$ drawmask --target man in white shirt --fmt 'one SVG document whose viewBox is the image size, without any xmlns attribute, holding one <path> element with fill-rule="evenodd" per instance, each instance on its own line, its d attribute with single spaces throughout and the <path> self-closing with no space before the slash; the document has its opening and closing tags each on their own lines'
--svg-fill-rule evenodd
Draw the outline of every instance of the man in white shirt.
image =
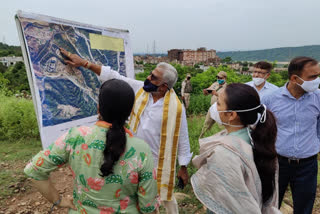
<svg viewBox="0 0 320 214">
<path fill-rule="evenodd" d="M 112 79 L 120 79 L 126 81 L 133 89 L 136 95 L 142 88 L 147 92 L 150 92 L 149 97 L 144 110 L 140 117 L 140 121 L 135 134 L 138 137 L 146 141 L 150 146 L 155 162 L 155 166 L 158 166 L 158 163 L 162 121 L 164 98 L 167 91 L 173 88 L 178 76 L 176 69 L 168 63 L 159 63 L 155 69 L 150 73 L 145 82 L 140 81 L 122 76 L 118 72 L 114 71 L 108 66 L 102 66 L 94 64 L 79 57 L 78 55 L 70 53 L 61 48 L 61 53 L 68 57 L 68 60 L 64 61 L 71 66 L 78 67 L 82 66 L 88 68 L 99 76 L 100 80 L 105 81 Z M 182 108 L 181 123 L 178 140 L 178 157 L 179 165 L 181 166 L 178 172 L 178 176 L 182 179 L 185 186 L 188 182 L 188 178 L 189 178 L 186 165 L 190 162 L 192 155 L 190 152 L 190 148 L 186 115 L 184 107 Z M 163 204 L 168 213 L 178 213 L 178 209 L 177 202 L 173 196 L 171 201 L 163 201 Z"/>
<path fill-rule="evenodd" d="M 252 75 L 252 81 L 245 83 L 253 87 L 258 93 L 261 99 L 265 96 L 273 92 L 278 89 L 278 87 L 266 81 L 270 76 L 270 73 L 272 69 L 272 65 L 270 63 L 263 61 L 259 61 L 261 62 L 258 62 L 254 65 L 254 69 Z"/>
</svg>

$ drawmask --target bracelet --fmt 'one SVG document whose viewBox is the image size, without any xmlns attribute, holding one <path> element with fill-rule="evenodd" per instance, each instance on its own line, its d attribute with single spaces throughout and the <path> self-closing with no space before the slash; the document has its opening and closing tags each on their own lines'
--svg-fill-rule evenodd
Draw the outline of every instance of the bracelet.
<svg viewBox="0 0 320 214">
<path fill-rule="evenodd" d="M 88 61 L 86 68 L 89 69 L 90 69 L 91 63 Z"/>
<path fill-rule="evenodd" d="M 88 61 L 86 61 L 86 63 L 84 65 L 85 68 L 89 69 L 91 65 L 92 64 Z"/>
<path fill-rule="evenodd" d="M 49 210 L 49 214 L 51 214 L 55 206 L 58 206 L 61 202 L 62 198 L 63 197 L 59 196 L 59 199 L 55 202 L 53 204 L 50 211 Z"/>
</svg>

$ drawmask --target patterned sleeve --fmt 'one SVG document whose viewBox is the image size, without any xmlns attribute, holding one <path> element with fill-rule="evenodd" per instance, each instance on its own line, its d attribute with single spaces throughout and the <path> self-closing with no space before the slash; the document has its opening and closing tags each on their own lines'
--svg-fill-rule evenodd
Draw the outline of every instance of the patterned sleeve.
<svg viewBox="0 0 320 214">
<path fill-rule="evenodd" d="M 42 151 L 41 151 L 35 156 L 32 159 L 27 165 L 24 170 L 25 174 L 30 177 L 36 180 L 47 180 L 49 177 L 50 172 L 54 171 L 56 168 L 60 167 L 65 163 L 68 161 L 69 155 L 69 151 L 67 151 L 66 146 L 66 142 L 68 138 L 69 133 L 66 133 L 60 137 L 46 149 Z"/>
<path fill-rule="evenodd" d="M 158 199 L 157 190 L 156 173 L 156 169 L 154 168 L 153 157 L 150 149 L 148 145 L 145 153 L 141 152 L 140 155 L 143 163 L 143 167 L 139 173 L 138 197 L 139 206 L 141 214 L 142 213 L 149 213 L 155 211 L 159 206 L 160 205 Z"/>
</svg>

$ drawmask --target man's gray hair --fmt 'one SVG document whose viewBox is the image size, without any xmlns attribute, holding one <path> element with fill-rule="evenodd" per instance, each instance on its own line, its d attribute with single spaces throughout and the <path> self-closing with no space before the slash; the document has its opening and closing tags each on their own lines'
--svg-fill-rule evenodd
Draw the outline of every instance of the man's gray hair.
<svg viewBox="0 0 320 214">
<path fill-rule="evenodd" d="M 169 89 L 173 88 L 178 78 L 178 74 L 176 69 L 171 65 L 167 63 L 163 62 L 159 63 L 158 63 L 156 67 L 160 69 L 163 73 L 163 81 L 167 83 Z"/>
</svg>

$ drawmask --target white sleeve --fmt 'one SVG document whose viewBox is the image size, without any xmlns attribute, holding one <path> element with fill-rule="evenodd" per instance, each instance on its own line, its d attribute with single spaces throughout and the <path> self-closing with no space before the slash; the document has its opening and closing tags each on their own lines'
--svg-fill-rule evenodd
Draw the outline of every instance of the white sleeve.
<svg viewBox="0 0 320 214">
<path fill-rule="evenodd" d="M 192 153 L 190 153 L 190 146 L 188 134 L 188 128 L 187 123 L 186 114 L 184 106 L 183 105 L 182 114 L 181 123 L 179 139 L 178 146 L 178 157 L 179 165 L 182 166 L 187 166 L 190 161 L 192 157 Z"/>
<path fill-rule="evenodd" d="M 128 83 L 133 89 L 135 93 L 142 87 L 143 87 L 143 82 L 120 75 L 119 73 L 111 69 L 110 66 L 102 66 L 100 76 L 98 77 L 101 82 L 104 82 L 111 79 L 119 79 L 124 81 Z"/>
</svg>

